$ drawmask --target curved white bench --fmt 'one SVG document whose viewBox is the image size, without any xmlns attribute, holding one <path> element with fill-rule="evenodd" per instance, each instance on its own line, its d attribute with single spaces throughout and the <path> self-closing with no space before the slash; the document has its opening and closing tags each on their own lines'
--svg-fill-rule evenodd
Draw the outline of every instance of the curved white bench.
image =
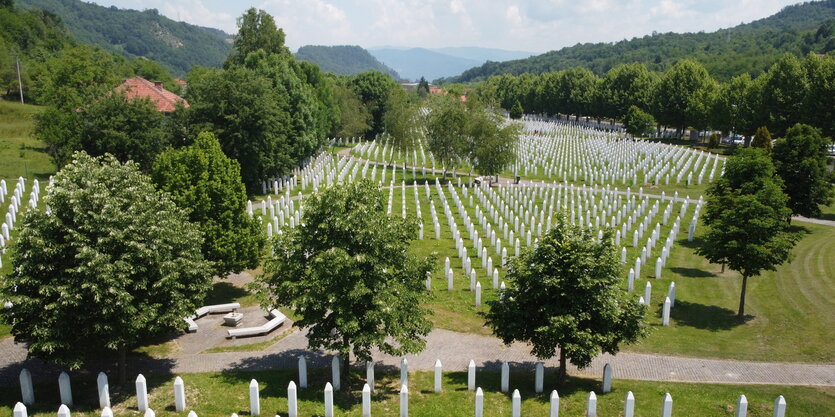
<svg viewBox="0 0 835 417">
<path fill-rule="evenodd" d="M 270 332 L 281 325 L 286 320 L 286 316 L 276 309 L 272 309 L 269 313 L 271 319 L 265 324 L 260 326 L 235 329 L 231 329 L 227 331 L 228 333 L 227 338 L 233 338 L 245 336 L 252 336 L 265 334 Z"/>
<path fill-rule="evenodd" d="M 198 326 L 194 320 L 194 316 L 190 317 L 184 318 L 184 320 L 188 326 L 186 331 L 192 333 L 197 331 L 198 330 Z"/>
<path fill-rule="evenodd" d="M 235 302 L 235 303 L 220 304 L 214 305 L 209 305 L 201 307 L 195 310 L 196 318 L 199 318 L 207 314 L 212 313 L 226 313 L 234 311 L 240 308 L 240 303 Z"/>
</svg>

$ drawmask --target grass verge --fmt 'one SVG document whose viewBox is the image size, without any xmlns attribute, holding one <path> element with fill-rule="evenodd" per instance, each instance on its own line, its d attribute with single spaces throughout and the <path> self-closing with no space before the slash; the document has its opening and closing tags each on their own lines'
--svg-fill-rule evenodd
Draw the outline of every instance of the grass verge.
<svg viewBox="0 0 835 417">
<path fill-rule="evenodd" d="M 632 391 L 636 399 L 636 416 L 654 416 L 658 413 L 664 394 L 669 392 L 674 400 L 675 415 L 713 417 L 732 416 L 737 397 L 744 393 L 749 401 L 748 416 L 755 417 L 771 416 L 774 399 L 779 395 L 786 397 L 788 415 L 819 416 L 828 415 L 835 407 L 835 391 L 831 388 L 802 387 L 722 385 L 615 380 L 612 393 L 598 395 L 598 416 L 620 416 L 626 391 Z M 187 410 L 193 410 L 200 416 L 249 415 L 248 385 L 253 378 L 259 382 L 261 415 L 287 415 L 286 389 L 289 381 L 297 376 L 295 371 L 279 370 L 260 372 L 236 371 L 181 375 L 185 383 Z M 409 378 L 409 415 L 414 417 L 459 416 L 474 415 L 474 393 L 466 389 L 466 372 L 448 372 L 443 375 L 443 392 L 433 393 L 433 374 L 429 372 L 413 372 Z M 511 375 L 511 389 L 519 389 L 522 397 L 521 412 L 527 416 L 548 416 L 549 396 L 553 386 L 553 374 L 548 374 L 544 393 L 534 394 L 532 372 Z M 372 416 L 399 416 L 399 374 L 378 372 L 376 388 L 372 396 Z M 560 388 L 560 415 L 583 416 L 589 391 L 600 391 L 600 382 L 592 379 L 570 378 L 566 386 Z M 484 416 L 510 416 L 511 403 L 509 394 L 499 392 L 499 374 L 483 371 L 477 374 L 477 385 L 484 390 Z M 299 390 L 299 416 L 319 416 L 323 414 L 323 388 L 329 377 L 329 370 L 315 369 L 309 375 L 310 388 Z M 150 406 L 161 417 L 185 415 L 174 411 L 172 389 L 173 376 L 157 377 L 148 377 Z M 99 416 L 94 374 L 82 379 L 77 377 L 73 380 L 75 405 L 71 410 L 76 417 Z M 363 382 L 356 371 L 350 382 L 334 394 L 335 411 L 337 416 L 361 416 L 361 389 Z M 36 386 L 36 404 L 29 407 L 29 415 L 35 417 L 53 416 L 58 407 L 57 384 L 51 383 Z M 113 411 L 116 416 L 139 416 L 131 383 L 123 390 L 111 385 Z M 0 414 L 11 415 L 13 406 L 20 396 L 15 388 L 0 392 Z"/>
</svg>

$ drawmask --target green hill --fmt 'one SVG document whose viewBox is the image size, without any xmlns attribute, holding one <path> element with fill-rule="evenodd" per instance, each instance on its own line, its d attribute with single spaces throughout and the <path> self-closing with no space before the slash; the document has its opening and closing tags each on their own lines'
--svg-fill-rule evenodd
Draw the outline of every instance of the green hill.
<svg viewBox="0 0 835 417">
<path fill-rule="evenodd" d="M 674 33 L 654 34 L 613 43 L 580 44 L 525 59 L 502 62 L 489 62 L 463 72 L 460 76 L 449 78 L 445 82 L 468 82 L 484 80 L 490 76 L 508 73 L 518 75 L 525 73 L 537 74 L 581 66 L 601 75 L 618 64 L 637 62 L 643 63 L 651 70 L 662 71 L 681 58 L 690 58 L 701 62 L 715 78 L 723 81 L 745 72 L 755 75 L 764 71 L 783 54 L 835 53 L 835 0 L 827 0 L 789 6 L 772 16 L 749 23 L 709 33 Z"/>
<path fill-rule="evenodd" d="M 230 35 L 216 29 L 202 27 L 172 20 L 159 14 L 156 8 L 142 11 L 119 9 L 115 7 L 105 7 L 76 0 L 16 0 L 16 6 L 22 8 L 36 8 L 45 10 L 59 17 L 78 42 L 99 46 L 106 50 L 118 53 L 129 58 L 141 56 L 157 61 L 177 75 L 183 75 L 194 65 L 217 67 L 224 61 L 231 49 Z"/>
<path fill-rule="evenodd" d="M 342 75 L 351 75 L 372 70 L 374 70 L 391 75 L 395 80 L 400 78 L 397 72 L 380 62 L 366 50 L 358 46 L 343 45 L 335 46 L 308 45 L 300 48 L 296 54 L 296 59 L 307 61 L 318 65 L 322 71 L 330 72 Z"/>
</svg>

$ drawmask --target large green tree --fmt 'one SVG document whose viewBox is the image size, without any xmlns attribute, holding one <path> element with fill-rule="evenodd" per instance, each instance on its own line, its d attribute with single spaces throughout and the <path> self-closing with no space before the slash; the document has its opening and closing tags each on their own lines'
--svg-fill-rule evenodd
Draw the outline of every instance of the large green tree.
<svg viewBox="0 0 835 417">
<path fill-rule="evenodd" d="M 794 214 L 810 217 L 820 216 L 821 212 L 820 205 L 826 206 L 830 204 L 835 193 L 832 181 L 834 176 L 827 170 L 828 147 L 831 142 L 826 138 L 822 137 L 818 130 L 808 125 L 797 124 L 786 131 L 785 138 L 779 139 L 774 146 L 773 157 L 777 175 L 783 180 L 785 193 L 789 196 L 788 206 Z"/>
<path fill-rule="evenodd" d="M 164 115 L 156 110 L 155 106 L 147 99 L 135 98 L 129 99 L 123 94 L 114 92 L 100 98 L 82 110 L 83 123 L 80 134 L 78 150 L 83 150 L 94 157 L 110 153 L 122 162 L 131 160 L 138 163 L 145 172 L 149 171 L 156 155 L 163 151 L 170 140 L 163 126 Z"/>
<path fill-rule="evenodd" d="M 449 97 L 440 97 L 431 105 L 431 110 L 427 118 L 426 127 L 427 132 L 426 136 L 427 146 L 434 158 L 443 164 L 443 172 L 444 178 L 451 167 L 454 171 L 462 157 L 466 152 L 469 138 L 468 125 L 470 120 L 466 105 L 457 99 Z"/>
<path fill-rule="evenodd" d="M 602 115 L 614 118 L 624 117 L 631 105 L 643 109 L 648 109 L 655 79 L 654 74 L 649 72 L 643 64 L 637 63 L 619 65 L 608 71 L 602 80 L 598 94 L 600 93 L 603 103 Z"/>
<path fill-rule="evenodd" d="M 707 122 L 709 106 L 712 102 L 712 94 L 715 84 L 703 66 L 696 61 L 688 60 L 681 60 L 664 73 L 652 93 L 654 101 L 652 113 L 659 123 L 676 127 L 680 135 L 688 126 L 699 127 Z"/>
<path fill-rule="evenodd" d="M 473 142 L 472 163 L 477 172 L 490 177 L 497 176 L 514 161 L 516 156 L 517 142 L 520 132 L 520 125 L 516 123 L 505 124 L 501 117 L 478 106 L 473 111 L 469 125 L 469 133 Z"/>
<path fill-rule="evenodd" d="M 409 241 L 416 237 L 416 226 L 413 221 L 388 216 L 379 188 L 367 180 L 326 188 L 307 199 L 300 227 L 283 229 L 272 241 L 275 254 L 265 262 L 263 275 L 257 277 L 255 287 L 269 306 L 286 306 L 293 309 L 298 318 L 294 325 L 308 329 L 308 346 L 313 349 L 337 350 L 346 364 L 342 370 L 348 373 L 349 353 L 353 353 L 358 360 L 370 360 L 373 347 L 395 356 L 422 351 L 425 345 L 424 338 L 432 328 L 425 303 L 429 295 L 424 286 L 424 279 L 435 261 L 431 258 L 419 258 L 409 252 Z"/>
<path fill-rule="evenodd" d="M 340 117 L 339 121 L 332 129 L 329 136 L 340 138 L 349 138 L 362 137 L 370 129 L 371 115 L 354 90 L 349 87 L 338 82 L 334 86 L 333 92 L 335 101 L 338 107 Z"/>
<path fill-rule="evenodd" d="M 797 240 L 797 235 L 789 230 L 791 211 L 787 206 L 788 198 L 782 190 L 782 182 L 775 174 L 774 165 L 763 149 L 756 148 L 740 148 L 734 156 L 728 160 L 723 176 L 708 188 L 708 196 L 702 218 L 708 229 L 700 239 L 697 253 L 714 263 L 727 264 L 730 269 L 738 272 L 743 276 L 737 316 L 741 319 L 745 317 L 745 300 L 748 278 L 759 275 L 763 270 L 773 270 L 778 266 L 790 260 L 791 251 Z"/>
<path fill-rule="evenodd" d="M 183 317 L 191 315 L 209 289 L 211 277 L 208 263 L 203 259 L 200 249 L 202 238 L 199 228 L 188 222 L 186 212 L 176 206 L 167 194 L 156 190 L 148 177 L 140 173 L 137 163 L 122 164 L 112 156 L 94 158 L 82 152 L 74 155 L 73 160 L 56 174 L 49 193 L 42 202 L 50 211 L 32 210 L 25 214 L 12 258 L 15 273 L 2 280 L 1 297 L 12 301 L 13 307 L 3 317 L 17 339 L 25 342 L 30 356 L 44 358 L 75 369 L 91 358 L 98 358 L 103 351 L 118 351 L 120 382 L 125 380 L 125 355 L 128 350 L 155 334 L 182 326 Z"/>
<path fill-rule="evenodd" d="M 249 193 L 261 192 L 261 183 L 264 179 L 284 174 L 294 166 L 293 147 L 287 131 L 290 121 L 287 98 L 276 89 L 270 80 L 251 69 L 238 66 L 227 70 L 209 69 L 194 70 L 189 75 L 188 99 L 191 105 L 187 110 L 190 136 L 195 137 L 199 131 L 208 130 L 216 135 L 225 154 L 239 162 L 243 181 Z"/>
<path fill-rule="evenodd" d="M 349 82 L 350 87 L 355 91 L 360 99 L 369 111 L 372 117 L 371 124 L 371 129 L 367 134 L 372 138 L 376 135 L 385 131 L 385 122 L 384 118 L 388 109 L 387 103 L 391 90 L 397 88 L 401 88 L 389 75 L 373 70 L 355 75 Z"/>
<path fill-rule="evenodd" d="M 282 29 L 278 28 L 273 17 L 262 9 L 249 8 L 244 14 L 237 19 L 238 32 L 233 41 L 233 50 L 223 65 L 228 68 L 235 65 L 242 65 L 250 53 L 262 50 L 268 54 L 279 54 L 290 55 L 289 51 L 285 45 L 285 35 Z"/>
<path fill-rule="evenodd" d="M 622 288 L 622 271 L 618 260 L 612 230 L 605 231 L 601 241 L 597 241 L 597 232 L 587 228 L 571 225 L 562 216 L 535 248 L 523 252 L 521 256 L 512 260 L 508 276 L 512 284 L 505 290 L 500 290 L 497 300 L 488 302 L 490 309 L 486 315 L 487 324 L 506 345 L 518 341 L 530 343 L 532 354 L 541 359 L 554 357 L 559 347 L 560 366 L 558 376 L 559 383 L 563 384 L 567 375 L 566 360 L 581 368 L 588 366 L 594 357 L 602 352 L 614 354 L 618 352 L 621 344 L 635 342 L 645 334 L 643 323 L 646 308 Z"/>
<path fill-rule="evenodd" d="M 417 96 L 410 96 L 401 87 L 390 90 L 386 105 L 387 110 L 384 117 L 385 130 L 389 137 L 389 143 L 401 152 L 405 152 L 410 157 L 412 151 L 418 148 L 421 133 L 417 128 L 422 125 L 420 122 L 420 110 L 419 105 L 415 100 Z M 406 158 L 403 159 L 404 171 L 406 168 Z M 412 161 L 413 165 L 417 165 L 416 161 Z"/>
<path fill-rule="evenodd" d="M 809 55 L 804 62 L 809 82 L 807 94 L 804 101 L 804 121 L 820 129 L 824 137 L 835 138 L 835 56 L 820 57 L 815 55 Z M 835 44 L 835 37 L 831 38 Z"/>
<path fill-rule="evenodd" d="M 245 188 L 241 181 L 239 164 L 224 154 L 216 137 L 208 132 L 202 132 L 193 144 L 179 149 L 171 149 L 159 155 L 154 163 L 152 177 L 158 188 L 169 193 L 177 205 L 189 212 L 189 220 L 199 226 L 205 237 L 202 248 L 204 258 L 213 263 L 214 274 L 224 277 L 227 273 L 257 268 L 265 243 L 265 239 L 258 223 L 246 213 L 247 198 Z"/>
<path fill-rule="evenodd" d="M 802 120 L 803 114 L 803 102 L 807 95 L 808 89 L 808 81 L 806 72 L 800 59 L 791 54 L 786 54 L 772 66 L 764 76 L 764 87 L 762 91 L 762 106 L 760 111 L 769 118 L 767 125 L 774 134 L 779 137 L 785 135 L 787 129 Z"/>
</svg>

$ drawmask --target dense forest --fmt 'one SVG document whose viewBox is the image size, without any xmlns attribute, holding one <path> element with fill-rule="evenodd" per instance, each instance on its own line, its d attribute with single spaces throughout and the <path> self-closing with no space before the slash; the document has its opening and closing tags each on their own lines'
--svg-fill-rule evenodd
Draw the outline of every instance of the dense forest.
<svg viewBox="0 0 835 417">
<path fill-rule="evenodd" d="M 159 14 L 157 10 L 153 9 L 142 11 L 119 9 L 115 7 L 105 7 L 76 0 L 15 0 L 17 8 L 40 9 L 58 17 L 78 41 L 90 45 L 95 45 L 128 58 L 144 57 L 158 62 L 176 75 L 182 76 L 194 65 L 213 67 L 219 66 L 231 50 L 230 35 L 216 29 L 201 27 L 181 22 L 177 22 Z"/>
<path fill-rule="evenodd" d="M 755 76 L 765 71 L 786 52 L 801 57 L 809 53 L 832 54 L 835 49 L 835 0 L 826 0 L 789 6 L 773 16 L 710 33 L 655 33 L 643 37 L 611 43 L 580 44 L 525 59 L 502 62 L 488 62 L 481 66 L 467 70 L 459 76 L 439 81 L 444 82 L 470 82 L 483 80 L 493 75 L 506 74 L 519 75 L 525 73 L 539 74 L 577 67 L 587 68 L 597 75 L 602 75 L 619 64 L 638 62 L 644 64 L 651 71 L 664 71 L 680 59 L 693 59 L 699 62 L 718 80 L 726 81 L 739 74 L 746 73 Z"/>
<path fill-rule="evenodd" d="M 313 63 L 319 66 L 322 71 L 329 72 L 341 75 L 351 75 L 367 71 L 374 70 L 387 74 L 396 79 L 400 78 L 397 72 L 387 66 L 379 61 L 366 50 L 359 46 L 342 45 L 334 46 L 308 45 L 300 48 L 295 55 L 297 59 Z"/>
</svg>

